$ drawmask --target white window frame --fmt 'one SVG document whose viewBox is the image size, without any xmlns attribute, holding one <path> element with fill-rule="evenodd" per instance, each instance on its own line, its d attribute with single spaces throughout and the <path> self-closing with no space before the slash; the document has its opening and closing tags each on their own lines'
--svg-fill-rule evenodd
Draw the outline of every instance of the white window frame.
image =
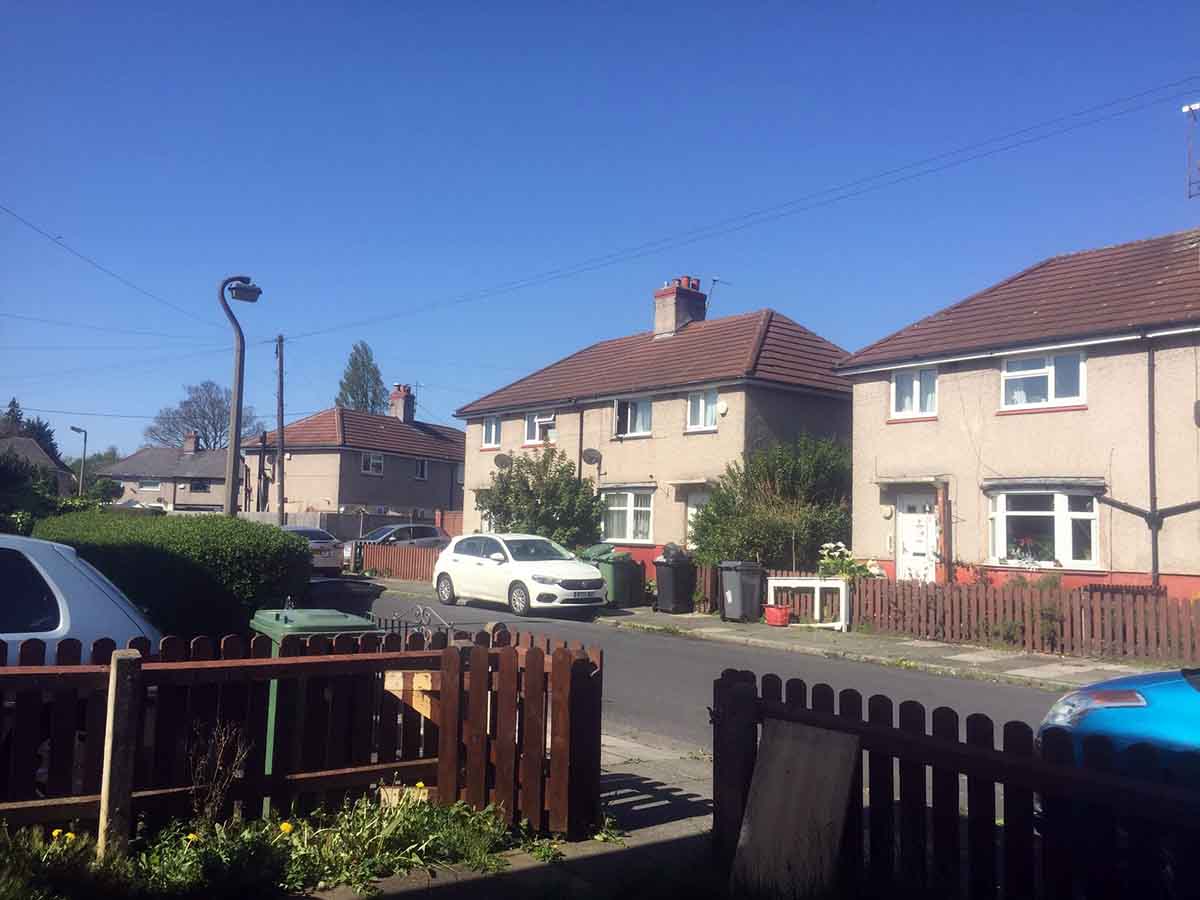
<svg viewBox="0 0 1200 900">
<path fill-rule="evenodd" d="M 1034 568 L 1100 569 L 1099 501 L 1093 493 L 1085 491 L 1052 491 L 1031 489 L 999 492 L 988 495 L 988 540 L 989 562 L 993 564 L 1027 566 Z M 1055 559 L 1030 561 L 1008 559 L 1007 554 L 1007 524 L 1009 495 L 1053 495 L 1052 511 L 1013 511 L 1010 515 L 1026 517 L 1045 517 L 1054 519 L 1054 535 Z M 1072 526 L 1073 520 L 1088 520 L 1092 521 L 1091 536 L 1091 560 L 1059 556 L 1058 550 L 1063 547 L 1069 552 L 1073 549 Z M 1088 512 L 1071 511 L 1069 506 L 1072 495 L 1092 498 L 1092 510 Z"/>
<path fill-rule="evenodd" d="M 1082 405 L 1086 404 L 1087 388 L 1086 374 L 1087 366 L 1087 351 L 1079 350 L 1049 351 L 1042 353 L 1009 355 L 1000 360 L 1000 407 L 1001 411 L 1040 409 Z M 1005 389 L 1007 381 L 1046 375 L 1048 384 L 1046 401 L 1029 403 L 1007 403 Z M 1079 356 L 1079 395 L 1071 397 L 1056 397 L 1055 368 L 1053 361 L 1056 356 Z M 1041 368 L 1011 372 L 1007 372 L 1009 362 L 1041 358 L 1045 362 Z"/>
<path fill-rule="evenodd" d="M 156 492 L 161 490 L 161 479 L 138 479 L 136 490 L 147 492 Z"/>
<path fill-rule="evenodd" d="M 429 459 L 418 458 L 414 460 L 414 479 L 420 481 L 429 481 Z"/>
<path fill-rule="evenodd" d="M 607 515 L 610 510 L 607 504 L 608 497 L 612 495 L 623 495 L 626 499 L 625 506 L 619 508 L 625 511 L 625 533 L 630 535 L 634 534 L 635 512 L 635 496 L 647 496 L 650 500 L 648 509 L 649 515 L 648 536 L 644 538 L 622 537 L 605 534 L 603 538 L 604 542 L 625 545 L 653 545 L 654 525 L 653 499 L 655 493 L 653 489 L 636 489 L 623 488 L 603 490 L 600 492 L 605 504 L 602 524 L 607 524 Z"/>
<path fill-rule="evenodd" d="M 717 419 L 718 414 L 719 394 L 716 387 L 704 390 L 690 392 L 686 399 L 686 424 L 685 431 L 693 433 L 714 432 L 718 430 Z M 700 418 L 699 423 L 693 423 L 691 418 L 692 402 L 695 397 L 699 399 Z M 711 411 L 712 425 L 706 424 Z"/>
<path fill-rule="evenodd" d="M 650 437 L 653 432 L 653 399 L 649 397 L 632 397 L 628 398 L 621 398 L 614 400 L 613 411 L 613 435 L 619 438 Z M 620 432 L 620 404 L 627 404 L 630 408 L 646 404 L 649 411 L 649 429 L 641 431 Z M 627 421 L 633 422 L 638 416 L 635 409 L 631 409 Z"/>
<path fill-rule="evenodd" d="M 557 438 L 556 423 L 556 415 L 552 413 L 528 413 L 525 417 L 525 427 L 524 444 L 528 446 L 554 444 Z M 542 428 L 546 427 L 546 438 L 542 439 Z"/>
<path fill-rule="evenodd" d="M 456 483 L 461 486 L 465 483 L 465 463 L 455 463 L 455 475 Z"/>
<path fill-rule="evenodd" d="M 360 470 L 361 474 L 380 477 L 384 474 L 384 456 L 382 453 L 360 452 Z"/>
<path fill-rule="evenodd" d="M 493 449 L 501 446 L 501 420 L 499 416 L 490 416 L 483 419 L 481 431 L 481 447 L 487 449 Z M 489 439 L 489 429 L 492 429 L 492 435 Z"/>
<path fill-rule="evenodd" d="M 899 370 L 891 372 L 889 398 L 889 419 L 896 420 L 920 418 L 936 418 L 938 414 L 938 377 L 939 373 L 937 367 L 922 367 L 920 368 Z M 898 411 L 897 406 L 897 385 L 896 380 L 898 374 L 913 375 L 912 392 L 913 409 L 909 411 Z M 932 372 L 934 381 L 933 401 L 932 410 L 920 410 L 922 374 Z"/>
</svg>

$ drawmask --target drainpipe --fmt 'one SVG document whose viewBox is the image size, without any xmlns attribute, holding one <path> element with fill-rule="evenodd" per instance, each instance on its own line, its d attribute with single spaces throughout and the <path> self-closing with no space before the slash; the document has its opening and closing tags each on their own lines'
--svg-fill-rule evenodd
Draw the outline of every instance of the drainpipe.
<svg viewBox="0 0 1200 900">
<path fill-rule="evenodd" d="M 584 425 L 584 409 L 580 405 L 578 415 L 578 435 L 577 458 L 577 478 L 582 481 L 582 470 L 583 460 L 582 456 L 584 447 L 583 431 Z"/>
<path fill-rule="evenodd" d="M 1151 574 L 1152 586 L 1157 588 L 1160 582 L 1159 561 L 1159 539 L 1162 521 L 1158 508 L 1156 468 L 1156 418 L 1155 401 L 1156 359 L 1154 343 L 1151 339 L 1148 343 L 1147 352 L 1148 442 L 1149 508 L 1146 519 L 1151 535 Z"/>
</svg>

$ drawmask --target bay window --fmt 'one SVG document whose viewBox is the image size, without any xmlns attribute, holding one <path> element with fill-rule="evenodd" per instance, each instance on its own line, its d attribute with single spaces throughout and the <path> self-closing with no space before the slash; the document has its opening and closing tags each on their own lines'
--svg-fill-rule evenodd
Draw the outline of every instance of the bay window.
<svg viewBox="0 0 1200 900">
<path fill-rule="evenodd" d="M 556 439 L 555 414 L 551 413 L 530 413 L 525 416 L 525 444 L 534 444 L 554 443 Z"/>
<path fill-rule="evenodd" d="M 1015 565 L 1090 568 L 1098 567 L 1098 503 L 1092 494 L 1055 492 L 1010 492 L 994 494 L 989 497 L 989 555 L 993 561 Z"/>
<path fill-rule="evenodd" d="M 1060 353 L 1013 357 L 1004 360 L 1001 376 L 1001 409 L 1023 409 L 1083 403 L 1085 395 L 1085 358 L 1080 350 Z"/>
<path fill-rule="evenodd" d="M 615 434 L 619 437 L 642 436 L 650 436 L 652 429 L 652 401 L 648 398 L 628 400 L 618 400 L 615 404 Z"/>
<path fill-rule="evenodd" d="M 628 541 L 637 541 L 648 542 L 652 540 L 652 501 L 653 495 L 651 491 L 605 491 L 603 495 L 605 508 L 603 524 L 604 540 L 613 542 Z"/>
<path fill-rule="evenodd" d="M 501 428 L 500 430 L 501 421 L 498 415 L 484 418 L 482 429 L 482 439 L 481 446 L 485 448 L 496 448 L 500 446 Z"/>
<path fill-rule="evenodd" d="M 688 395 L 688 408 L 687 431 L 698 431 L 715 430 L 717 426 L 717 408 L 718 397 L 716 388 L 703 391 L 693 392 Z"/>
<path fill-rule="evenodd" d="M 895 419 L 937 416 L 937 370 L 932 368 L 898 370 L 893 373 L 891 383 L 891 417 Z"/>
</svg>

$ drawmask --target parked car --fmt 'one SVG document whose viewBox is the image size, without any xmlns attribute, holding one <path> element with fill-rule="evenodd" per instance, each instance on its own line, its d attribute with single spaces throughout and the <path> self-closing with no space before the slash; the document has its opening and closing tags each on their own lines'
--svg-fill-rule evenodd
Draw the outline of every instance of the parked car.
<svg viewBox="0 0 1200 900">
<path fill-rule="evenodd" d="M 436 526 L 419 524 L 392 524 L 374 529 L 362 537 L 346 543 L 344 549 L 344 563 L 351 566 L 354 558 L 354 544 L 361 543 L 443 548 L 449 544 L 450 536 L 442 529 Z"/>
<path fill-rule="evenodd" d="M 162 635 L 113 583 L 69 546 L 41 540 L 10 535 L 0 535 L 0 577 L 4 599 L 0 604 L 0 639 L 9 644 L 8 663 L 15 664 L 17 647 L 24 639 L 37 638 L 47 643 L 47 660 L 53 661 L 58 641 L 69 638 L 80 640 L 86 663 L 93 641 L 107 637 L 123 648 L 134 637 L 147 637 L 156 650 Z"/>
<path fill-rule="evenodd" d="M 296 525 L 288 525 L 283 528 L 308 540 L 312 556 L 312 565 L 314 574 L 330 577 L 340 576 L 342 565 L 342 543 L 330 533 L 320 528 Z"/>
<path fill-rule="evenodd" d="M 1200 751 L 1200 669 L 1185 669 L 1135 675 L 1099 682 L 1068 693 L 1053 704 L 1038 729 L 1039 747 L 1048 728 L 1060 728 L 1071 735 L 1077 760 L 1081 757 L 1084 740 L 1092 736 L 1102 736 L 1109 739 L 1117 756 L 1117 771 L 1133 776 L 1141 774 L 1158 778 L 1163 773 L 1141 773 L 1131 770 L 1123 751 L 1137 744 L 1148 744 L 1161 751 L 1159 767 L 1171 772 L 1174 762 L 1184 763 L 1184 757 Z M 1188 774 L 1176 773 L 1194 782 L 1195 771 Z"/>
<path fill-rule="evenodd" d="M 521 534 L 459 536 L 441 553 L 435 566 L 433 582 L 441 604 L 454 605 L 461 598 L 506 603 L 515 615 L 525 616 L 536 608 L 595 607 L 605 605 L 607 598 L 606 586 L 599 569 L 578 559 L 563 547 L 543 537 Z"/>
</svg>

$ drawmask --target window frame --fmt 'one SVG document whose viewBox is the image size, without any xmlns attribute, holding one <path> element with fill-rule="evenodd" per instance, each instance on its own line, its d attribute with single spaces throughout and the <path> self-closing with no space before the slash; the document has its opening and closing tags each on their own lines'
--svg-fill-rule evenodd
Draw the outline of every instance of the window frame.
<svg viewBox="0 0 1200 900">
<path fill-rule="evenodd" d="M 53 627 L 36 631 L 9 631 L 5 633 L 12 636 L 27 635 L 32 638 L 47 639 L 65 633 L 69 620 L 69 610 L 58 587 L 41 564 L 29 554 L 15 547 L 0 548 L 0 554 L 6 555 L 11 554 L 13 558 L 22 561 L 33 575 L 39 580 L 48 592 L 47 596 L 55 607 L 56 619 Z"/>
<path fill-rule="evenodd" d="M 429 470 L 430 464 L 428 459 L 422 458 L 416 458 L 414 461 L 414 480 L 421 481 L 429 481 Z"/>
<path fill-rule="evenodd" d="M 653 433 L 653 413 L 654 405 L 652 397 L 641 397 L 615 398 L 613 408 L 613 435 L 619 439 L 651 437 Z M 637 407 L 646 403 L 648 410 L 649 429 L 642 431 L 620 431 L 621 409 L 622 404 L 626 405 L 627 413 L 626 418 L 627 426 L 637 418 Z"/>
<path fill-rule="evenodd" d="M 713 388 L 689 392 L 686 398 L 685 433 L 701 433 L 716 432 L 718 428 L 717 420 L 718 414 L 717 408 L 720 401 L 718 388 Z M 700 424 L 693 425 L 691 418 L 692 400 L 697 396 L 700 401 Z M 711 425 L 706 424 L 710 408 L 713 422 Z M 709 401 L 710 394 L 712 399 L 711 405 Z"/>
<path fill-rule="evenodd" d="M 366 475 L 377 477 L 382 477 L 384 474 L 384 454 L 365 451 L 360 451 L 360 473 Z M 376 459 L 378 462 L 378 471 L 375 470 Z"/>
<path fill-rule="evenodd" d="M 1003 357 L 1000 362 L 1000 411 L 1013 411 L 1047 409 L 1087 405 L 1087 354 L 1084 348 L 1028 354 L 1015 354 Z M 1006 383 L 1010 380 L 1041 376 L 1047 376 L 1047 399 L 1041 402 L 1012 404 L 1006 402 Z M 1056 382 L 1054 358 L 1076 355 L 1079 359 L 1079 392 L 1077 396 L 1059 398 L 1055 396 Z M 1011 361 L 1042 359 L 1047 363 L 1039 369 L 1025 370 L 1009 373 L 1006 368 Z"/>
<path fill-rule="evenodd" d="M 556 413 L 535 412 L 525 414 L 524 425 L 524 446 L 541 446 L 555 444 L 557 439 L 556 418 Z M 548 426 L 545 440 L 541 438 L 541 430 L 543 426 Z M 530 437 L 530 428 L 533 424 L 533 438 Z"/>
<path fill-rule="evenodd" d="M 162 483 L 161 479 L 139 479 L 137 482 L 136 490 L 140 492 L 156 492 L 162 490 Z"/>
<path fill-rule="evenodd" d="M 890 377 L 889 402 L 889 420 L 900 420 L 930 418 L 937 418 L 939 401 L 939 369 L 935 366 L 923 366 L 893 370 Z M 897 374 L 910 373 L 914 375 L 912 391 L 913 409 L 909 411 L 898 411 L 897 406 Z M 932 371 L 934 382 L 932 410 L 921 410 L 921 375 Z"/>
<path fill-rule="evenodd" d="M 211 483 L 207 481 L 199 479 L 193 479 L 188 482 L 188 491 L 191 493 L 211 493 Z"/>
<path fill-rule="evenodd" d="M 654 498 L 655 490 L 651 488 L 613 488 L 611 489 L 601 489 L 600 493 L 605 505 L 602 520 L 603 542 L 626 545 L 654 545 Z M 633 535 L 635 527 L 635 513 L 639 510 L 634 499 L 637 495 L 649 497 L 649 506 L 642 510 L 649 513 L 647 537 L 643 538 L 610 536 L 607 532 L 607 517 L 612 508 L 607 505 L 609 495 L 625 495 L 626 503 L 622 508 L 625 515 L 625 534 Z"/>
<path fill-rule="evenodd" d="M 481 426 L 481 449 L 498 449 L 501 445 L 501 418 L 498 416 L 488 416 L 483 419 Z M 488 438 L 489 426 L 494 430 L 492 438 Z"/>
<path fill-rule="evenodd" d="M 988 548 L 988 564 L 1022 566 L 1034 568 L 1102 570 L 1100 556 L 1099 512 L 1100 504 L 1095 492 L 1078 490 L 1060 490 L 1018 489 L 987 494 Z M 1053 521 L 1054 559 L 1028 561 L 1008 558 L 1008 516 L 1049 518 Z M 1078 520 L 1091 521 L 1091 559 L 1074 559 L 1072 524 Z M 1008 511 L 1008 497 L 1021 495 L 1048 495 L 1053 498 L 1050 511 L 1022 510 Z M 1086 497 L 1092 499 L 1092 509 L 1088 513 L 1070 510 L 1070 497 Z M 1070 553 L 1065 557 L 1057 551 L 1064 546 Z M 1003 547 L 1004 555 L 998 552 Z"/>
</svg>

